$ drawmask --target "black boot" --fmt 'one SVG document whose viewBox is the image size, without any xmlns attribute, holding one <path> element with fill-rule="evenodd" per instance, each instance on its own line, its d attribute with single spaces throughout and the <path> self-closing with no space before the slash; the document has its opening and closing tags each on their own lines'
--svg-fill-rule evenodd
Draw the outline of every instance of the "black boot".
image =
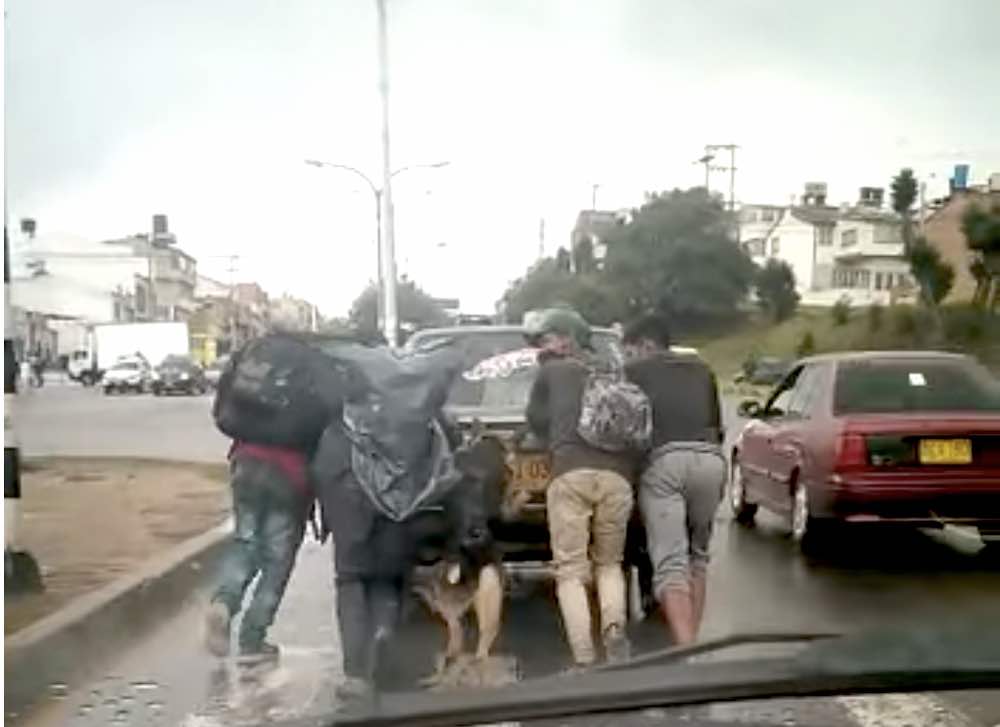
<svg viewBox="0 0 1000 727">
<path fill-rule="evenodd" d="M 370 642 L 369 663 L 371 679 L 377 688 L 383 688 L 393 683 L 396 676 L 395 661 L 392 657 L 393 644 L 397 631 L 401 605 L 401 583 L 397 581 L 387 581 L 377 580 L 370 583 L 368 589 L 368 599 L 371 616 L 372 637 Z"/>
</svg>

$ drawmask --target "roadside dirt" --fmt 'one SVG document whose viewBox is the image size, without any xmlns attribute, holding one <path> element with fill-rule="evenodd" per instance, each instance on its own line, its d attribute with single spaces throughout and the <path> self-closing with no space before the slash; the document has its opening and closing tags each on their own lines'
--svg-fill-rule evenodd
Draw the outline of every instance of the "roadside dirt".
<svg viewBox="0 0 1000 727">
<path fill-rule="evenodd" d="M 22 470 L 22 519 L 18 534 L 18 546 L 30 551 L 39 563 L 45 587 L 44 593 L 5 598 L 5 634 L 9 634 L 54 611 L 76 597 L 103 586 L 180 541 L 202 533 L 225 520 L 231 511 L 226 466 L 119 459 L 50 459 L 28 460 Z"/>
</svg>

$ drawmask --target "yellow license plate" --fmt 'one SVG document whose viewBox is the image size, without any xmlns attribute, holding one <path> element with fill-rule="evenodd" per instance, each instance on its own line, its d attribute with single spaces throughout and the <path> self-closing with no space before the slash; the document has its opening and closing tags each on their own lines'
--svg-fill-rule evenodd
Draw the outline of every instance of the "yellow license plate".
<svg viewBox="0 0 1000 727">
<path fill-rule="evenodd" d="M 967 439 L 924 439 L 919 442 L 919 460 L 921 464 L 947 464 L 962 465 L 971 464 L 973 460 L 971 441 Z"/>
<path fill-rule="evenodd" d="M 548 455 L 518 455 L 513 469 L 514 487 L 535 491 L 544 490 L 547 486 L 551 477 L 550 459 Z"/>
</svg>

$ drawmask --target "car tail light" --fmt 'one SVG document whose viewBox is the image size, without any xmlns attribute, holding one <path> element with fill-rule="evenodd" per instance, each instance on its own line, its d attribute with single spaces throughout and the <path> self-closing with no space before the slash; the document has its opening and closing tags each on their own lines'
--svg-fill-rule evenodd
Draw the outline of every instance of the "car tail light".
<svg viewBox="0 0 1000 727">
<path fill-rule="evenodd" d="M 837 444 L 835 462 L 835 469 L 840 470 L 864 468 L 868 466 L 868 451 L 866 441 L 863 435 L 850 433 L 840 435 Z"/>
</svg>

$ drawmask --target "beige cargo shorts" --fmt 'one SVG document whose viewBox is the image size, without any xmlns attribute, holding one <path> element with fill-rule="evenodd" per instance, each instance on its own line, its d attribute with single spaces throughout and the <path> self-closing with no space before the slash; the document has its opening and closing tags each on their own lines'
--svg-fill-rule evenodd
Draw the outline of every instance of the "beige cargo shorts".
<svg viewBox="0 0 1000 727">
<path fill-rule="evenodd" d="M 613 471 L 590 469 L 577 469 L 560 475 L 551 482 L 547 490 L 547 513 L 556 579 L 590 582 L 593 565 L 614 565 L 623 561 L 627 528 L 633 505 L 633 490 L 627 479 Z"/>
</svg>

